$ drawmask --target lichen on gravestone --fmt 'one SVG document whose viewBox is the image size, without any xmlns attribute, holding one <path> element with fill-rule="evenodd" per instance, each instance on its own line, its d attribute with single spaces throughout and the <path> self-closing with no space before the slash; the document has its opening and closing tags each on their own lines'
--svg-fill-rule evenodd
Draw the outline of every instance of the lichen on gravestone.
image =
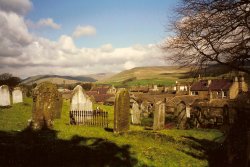
<svg viewBox="0 0 250 167">
<path fill-rule="evenodd" d="M 31 124 L 33 129 L 52 128 L 53 124 L 53 120 L 60 117 L 61 112 L 62 108 L 62 95 L 58 92 L 57 87 L 57 86 L 49 82 L 43 82 L 36 87 L 33 92 L 33 99 L 32 118 L 32 124 Z"/>
<path fill-rule="evenodd" d="M 123 89 L 119 90 L 116 95 L 115 99 L 114 112 L 114 132 L 116 133 L 125 132 L 129 130 L 130 116 L 130 99 L 128 89 L 127 91 L 124 87 Z"/>
</svg>

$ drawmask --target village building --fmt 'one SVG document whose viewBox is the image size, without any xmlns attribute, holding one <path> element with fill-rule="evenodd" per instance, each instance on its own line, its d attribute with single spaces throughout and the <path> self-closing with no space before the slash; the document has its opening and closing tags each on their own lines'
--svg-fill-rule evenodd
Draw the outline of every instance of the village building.
<svg viewBox="0 0 250 167">
<path fill-rule="evenodd" d="M 205 80 L 201 80 L 191 85 L 190 91 L 191 95 L 198 96 L 201 98 L 206 99 L 217 99 L 219 98 L 224 99 L 222 98 L 229 99 L 235 99 L 241 91 L 242 92 L 247 92 L 248 90 L 248 86 L 244 80 L 244 77 L 240 77 L 239 80 L 236 76 L 233 80 L 231 79 L 223 79 Z"/>
<path fill-rule="evenodd" d="M 66 100 L 70 100 L 72 96 L 72 91 L 68 89 L 64 88 L 58 88 L 58 93 L 59 91 L 62 95 L 62 98 Z"/>
<path fill-rule="evenodd" d="M 113 86 L 103 85 L 101 86 L 92 88 L 91 90 L 86 92 L 87 95 L 93 98 L 96 103 L 111 105 L 115 104 L 114 103 L 114 98 L 110 98 L 115 96 L 115 92 L 118 90 Z"/>
<path fill-rule="evenodd" d="M 149 86 L 134 86 L 130 88 L 129 91 L 135 93 L 148 93 L 149 91 Z"/>
</svg>

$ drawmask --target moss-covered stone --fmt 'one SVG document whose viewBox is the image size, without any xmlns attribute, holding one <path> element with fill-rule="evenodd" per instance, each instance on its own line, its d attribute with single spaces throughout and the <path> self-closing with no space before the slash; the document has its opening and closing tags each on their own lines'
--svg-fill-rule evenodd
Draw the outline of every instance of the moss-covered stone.
<svg viewBox="0 0 250 167">
<path fill-rule="evenodd" d="M 32 119 L 32 128 L 34 129 L 51 128 L 53 124 L 53 120 L 56 118 L 60 118 L 62 107 L 62 96 L 58 91 L 56 85 L 53 84 L 49 82 L 43 82 L 36 87 L 33 92 L 33 100 Z"/>
<path fill-rule="evenodd" d="M 116 95 L 115 99 L 114 112 L 114 132 L 120 133 L 118 132 L 124 132 L 129 130 L 130 106 L 130 99 L 128 90 L 124 89 L 120 89 Z"/>
</svg>

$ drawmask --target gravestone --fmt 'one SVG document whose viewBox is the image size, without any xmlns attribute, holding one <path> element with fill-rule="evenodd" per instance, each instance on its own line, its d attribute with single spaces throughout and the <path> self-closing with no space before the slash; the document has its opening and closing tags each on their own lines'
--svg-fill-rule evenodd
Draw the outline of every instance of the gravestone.
<svg viewBox="0 0 250 167">
<path fill-rule="evenodd" d="M 90 97 L 87 97 L 85 105 L 85 110 L 88 111 L 93 111 L 93 104 Z"/>
<path fill-rule="evenodd" d="M 159 101 L 155 104 L 154 117 L 153 130 L 159 130 L 164 129 L 165 125 L 165 103 L 161 101 Z"/>
<path fill-rule="evenodd" d="M 143 101 L 140 106 L 142 113 L 142 115 L 144 118 L 148 118 L 150 113 L 149 110 L 149 106 L 148 102 L 144 101 Z"/>
<path fill-rule="evenodd" d="M 54 119 L 60 117 L 62 108 L 62 96 L 58 91 L 56 85 L 53 84 L 49 82 L 43 82 L 36 87 L 33 92 L 33 100 L 32 119 L 32 128 L 36 130 L 38 129 L 47 128 L 52 128 Z"/>
<path fill-rule="evenodd" d="M 20 87 L 18 87 L 14 88 L 14 90 L 12 92 L 12 100 L 13 104 L 18 103 L 22 103 L 23 101 L 23 96 L 22 91 Z"/>
<path fill-rule="evenodd" d="M 130 108 L 130 99 L 128 89 L 127 91 L 124 87 L 117 92 L 115 99 L 114 112 L 114 132 L 117 133 L 121 132 L 125 132 L 129 130 L 129 126 Z"/>
<path fill-rule="evenodd" d="M 141 124 L 141 114 L 142 112 L 140 108 L 139 107 L 138 103 L 136 102 L 135 101 L 132 105 L 131 113 L 132 123 L 133 124 Z"/>
<path fill-rule="evenodd" d="M 0 106 L 10 106 L 11 105 L 10 98 L 10 94 L 9 89 L 7 85 L 3 85 L 1 86 L 0 87 Z"/>
<path fill-rule="evenodd" d="M 78 85 L 74 88 L 72 97 L 71 102 L 71 106 L 70 110 L 73 111 L 93 111 L 93 106 L 92 102 L 83 89 L 80 85 Z"/>
</svg>

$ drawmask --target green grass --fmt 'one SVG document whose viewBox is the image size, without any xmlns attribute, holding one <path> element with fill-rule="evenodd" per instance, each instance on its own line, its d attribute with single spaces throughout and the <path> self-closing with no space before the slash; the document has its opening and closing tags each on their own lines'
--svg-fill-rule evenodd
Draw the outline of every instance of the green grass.
<svg viewBox="0 0 250 167">
<path fill-rule="evenodd" d="M 125 82 L 106 82 L 106 84 L 114 85 L 116 87 L 127 86 L 131 87 L 129 86 L 140 86 L 140 85 L 142 86 L 153 85 L 155 84 L 159 86 L 170 86 L 174 84 L 175 82 L 174 80 L 162 79 L 156 79 L 152 78 L 154 79 L 141 79 L 137 80 L 137 79 L 131 81 Z"/>
<path fill-rule="evenodd" d="M 161 85 L 170 86 L 175 83 L 175 81 L 160 79 L 144 79 L 140 80 L 136 80 L 126 83 L 128 86 L 141 85 L 153 85 L 151 84 Z"/>
<path fill-rule="evenodd" d="M 76 153 L 72 147 L 73 147 L 80 152 L 74 143 L 76 137 L 83 139 L 76 145 L 84 149 L 91 150 L 87 153 L 91 155 L 98 155 L 103 152 L 104 152 L 102 156 L 109 155 L 109 152 L 116 150 L 114 157 L 123 160 L 127 152 L 123 150 L 128 150 L 130 158 L 136 160 L 133 166 L 184 166 L 182 167 L 191 166 L 208 166 L 210 162 L 207 154 L 210 150 L 210 146 L 219 144 L 218 142 L 222 135 L 223 134 L 216 130 L 203 130 L 199 129 L 187 130 L 179 130 L 175 129 L 158 131 L 146 130 L 139 126 L 130 126 L 130 131 L 123 134 L 114 134 L 113 132 L 107 131 L 99 127 L 89 127 L 69 125 L 69 101 L 64 101 L 61 119 L 54 121 L 54 129 L 56 132 L 56 137 L 51 139 L 51 135 L 45 136 L 46 140 L 39 138 L 42 142 L 47 144 L 48 149 L 53 148 L 59 148 L 63 151 L 67 150 L 69 155 Z M 27 125 L 27 120 L 31 117 L 32 99 L 26 99 L 24 104 L 16 104 L 9 108 L 0 108 L 0 131 L 5 133 L 24 130 Z M 101 108 L 109 112 L 109 127 L 113 129 L 113 107 L 100 105 Z M 110 151 L 107 147 L 112 143 L 113 150 L 110 145 Z M 98 144 L 96 144 L 98 140 L 102 141 Z M 124 161 L 117 161 L 118 164 Z M 47 143 L 56 143 L 52 145 Z M 90 162 L 95 163 L 95 160 Z"/>
</svg>

